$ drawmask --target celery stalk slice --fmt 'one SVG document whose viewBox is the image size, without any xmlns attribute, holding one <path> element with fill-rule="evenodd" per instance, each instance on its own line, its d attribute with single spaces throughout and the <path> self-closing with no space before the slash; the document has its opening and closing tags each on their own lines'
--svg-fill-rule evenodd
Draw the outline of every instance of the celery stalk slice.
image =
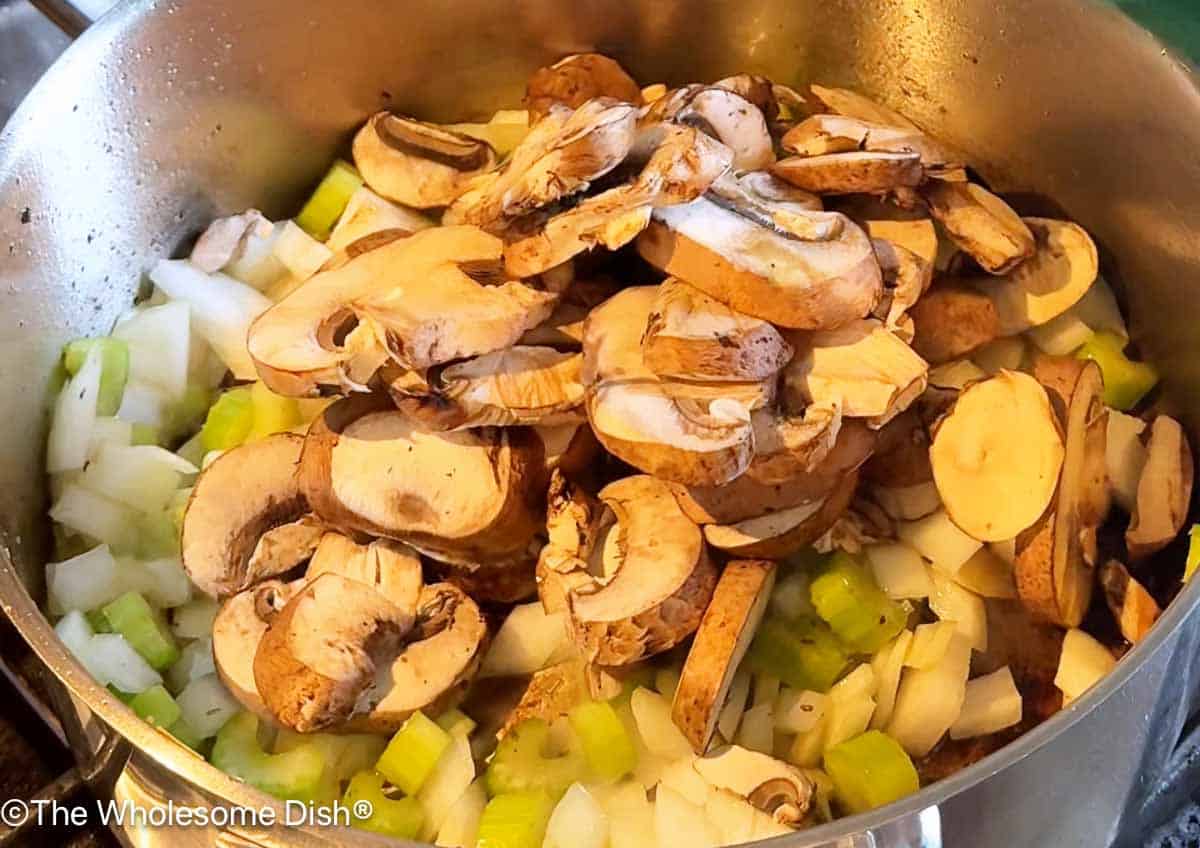
<svg viewBox="0 0 1200 848">
<path fill-rule="evenodd" d="M 180 720 L 182 713 L 181 709 L 169 692 L 160 683 L 136 695 L 129 703 L 132 710 L 141 718 L 149 723 L 165 728 L 170 728 Z"/>
<path fill-rule="evenodd" d="M 1102 331 L 1094 334 L 1077 352 L 1078 359 L 1091 359 L 1100 366 L 1104 385 L 1103 400 L 1109 406 L 1122 412 L 1134 408 L 1148 392 L 1158 383 L 1159 375 L 1151 365 L 1129 359 L 1123 351 L 1128 341 L 1112 331 Z"/>
<path fill-rule="evenodd" d="M 433 770 L 442 754 L 452 741 L 450 735 L 421 712 L 416 712 L 410 717 L 391 739 L 376 765 L 376 769 L 391 783 L 397 786 L 408 795 L 416 795 Z"/>
<path fill-rule="evenodd" d="M 810 596 L 817 613 L 849 648 L 860 653 L 874 653 L 897 636 L 904 627 L 907 617 L 903 607 L 886 596 L 866 569 L 846 553 L 838 553 L 832 559 L 824 571 L 811 582 Z"/>
<path fill-rule="evenodd" d="M 276 797 L 301 801 L 314 801 L 319 799 L 325 784 L 324 779 L 326 764 L 324 755 L 316 745 L 303 745 L 281 754 L 269 754 L 263 751 L 257 739 L 258 719 L 252 714 L 243 712 L 234 716 L 226 722 L 217 735 L 210 759 L 214 766 Z"/>
<path fill-rule="evenodd" d="M 100 390 L 97 401 L 97 414 L 101 416 L 114 416 L 119 409 L 129 373 L 130 356 L 127 343 L 120 339 L 108 337 L 78 339 L 68 342 L 63 351 L 63 364 L 67 374 L 74 375 L 82 365 L 92 347 L 99 347 L 101 362 Z"/>
<path fill-rule="evenodd" d="M 1186 559 L 1185 570 L 1183 577 L 1183 582 L 1188 582 L 1192 577 L 1200 566 L 1200 524 L 1194 524 L 1189 531 L 1189 545 Z"/>
<path fill-rule="evenodd" d="M 223 393 L 211 407 L 200 432 L 200 439 L 205 451 L 227 450 L 241 445 L 250 434 L 253 424 L 254 407 L 250 387 L 239 387 Z"/>
<path fill-rule="evenodd" d="M 747 656 L 750 668 L 758 673 L 773 675 L 795 689 L 827 692 L 849 664 L 849 655 L 828 626 L 814 615 L 803 615 L 791 621 L 772 615 L 761 623 Z"/>
<path fill-rule="evenodd" d="M 637 751 L 624 724 L 610 703 L 589 701 L 578 705 L 569 712 L 568 716 L 571 726 L 579 737 L 585 758 L 591 771 L 599 778 L 606 781 L 616 781 L 633 771 L 637 764 Z"/>
<path fill-rule="evenodd" d="M 420 831 L 424 816 L 422 806 L 416 798 L 410 797 L 395 799 L 389 798 L 384 792 L 384 777 L 375 771 L 362 771 L 352 776 L 343 798 L 343 804 L 352 811 L 352 827 L 402 839 L 414 839 Z M 358 801 L 369 802 L 371 811 L 368 816 L 360 818 L 353 812 Z"/>
<path fill-rule="evenodd" d="M 364 182 L 360 173 L 350 164 L 340 159 L 336 160 L 294 220 L 298 226 L 318 241 L 325 241 L 348 205 L 350 198 Z"/>
<path fill-rule="evenodd" d="M 881 731 L 871 730 L 828 749 L 824 755 L 825 770 L 833 780 L 836 800 L 851 813 L 858 813 L 881 806 L 919 790 L 919 779 L 912 761 L 897 741 Z"/>
<path fill-rule="evenodd" d="M 553 798 L 542 792 L 530 791 L 504 794 L 493 798 L 487 805 L 480 820 L 475 848 L 541 848 L 545 834 L 554 806 Z"/>
<path fill-rule="evenodd" d="M 252 441 L 272 434 L 286 431 L 301 423 L 299 407 L 295 399 L 277 395 L 260 381 L 255 383 L 250 387 L 252 410 L 252 426 L 245 440 Z"/>
<path fill-rule="evenodd" d="M 137 653 L 143 657 L 151 667 L 158 671 L 167 670 L 179 657 L 179 648 L 161 613 L 152 608 L 142 595 L 136 592 L 127 592 L 103 607 L 103 614 L 113 632 L 121 635 Z"/>
<path fill-rule="evenodd" d="M 491 796 L 532 791 L 544 792 L 557 801 L 571 784 L 583 778 L 587 768 L 583 753 L 570 748 L 562 756 L 548 756 L 546 752 L 550 738 L 550 726 L 542 719 L 529 719 L 517 725 L 501 740 L 485 775 L 486 785 Z"/>
</svg>

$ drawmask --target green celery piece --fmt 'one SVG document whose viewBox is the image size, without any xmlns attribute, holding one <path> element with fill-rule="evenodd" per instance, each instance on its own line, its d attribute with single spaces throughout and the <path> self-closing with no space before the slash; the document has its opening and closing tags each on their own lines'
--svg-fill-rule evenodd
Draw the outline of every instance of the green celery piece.
<svg viewBox="0 0 1200 848">
<path fill-rule="evenodd" d="M 138 558 L 148 560 L 163 558 L 178 555 L 181 549 L 180 528 L 170 510 L 163 510 L 152 513 L 146 513 L 138 516 L 135 551 Z"/>
<path fill-rule="evenodd" d="M 560 798 L 571 784 L 586 776 L 587 764 L 582 752 L 573 749 L 560 756 L 546 756 L 549 726 L 543 719 L 527 719 L 511 730 L 500 742 L 484 776 L 489 795 L 494 796 L 532 791 L 544 793 L 555 799 Z"/>
<path fill-rule="evenodd" d="M 97 402 L 97 414 L 103 416 L 114 416 L 120 407 L 129 371 L 129 349 L 125 341 L 115 338 L 102 337 L 72 340 L 63 349 L 63 364 L 67 373 L 73 376 L 82 365 L 87 355 L 93 347 L 100 347 L 101 371 L 100 389 Z"/>
<path fill-rule="evenodd" d="M 251 385 L 251 394 L 253 409 L 253 423 L 246 441 L 252 441 L 272 434 L 286 431 L 301 423 L 301 417 L 298 404 L 295 399 L 275 394 L 261 381 Z"/>
<path fill-rule="evenodd" d="M 168 425 L 171 441 L 185 434 L 194 432 L 204 419 L 213 401 L 212 391 L 203 385 L 197 384 L 188 384 L 182 397 L 170 408 Z"/>
<path fill-rule="evenodd" d="M 1121 411 L 1127 411 L 1135 407 L 1148 392 L 1158 383 L 1159 375 L 1150 364 L 1131 360 L 1124 353 L 1126 342 L 1121 336 L 1110 331 L 1101 331 L 1093 334 L 1076 353 L 1077 358 L 1095 361 L 1101 369 L 1104 385 L 1103 400 L 1108 406 Z"/>
<path fill-rule="evenodd" d="M 184 719 L 180 718 L 167 728 L 168 732 L 179 741 L 188 747 L 198 752 L 202 750 L 205 740 Z"/>
<path fill-rule="evenodd" d="M 886 596 L 868 572 L 848 554 L 839 551 L 830 561 L 823 572 L 814 578 L 810 586 L 810 597 L 817 614 L 825 621 L 844 644 L 852 650 L 861 653 L 874 653 L 897 636 L 906 624 L 907 618 L 904 608 Z"/>
<path fill-rule="evenodd" d="M 604 702 L 588 701 L 575 706 L 568 714 L 570 724 L 580 740 L 584 755 L 593 774 L 605 781 L 616 781 L 633 771 L 637 764 L 637 752 L 624 724 L 611 704 Z"/>
<path fill-rule="evenodd" d="M 342 800 L 343 805 L 351 811 L 351 823 L 353 827 L 402 839 L 415 839 L 420 831 L 424 816 L 423 806 L 414 796 L 395 799 L 389 798 L 384 792 L 384 777 L 377 772 L 366 770 L 355 774 L 351 779 Z M 363 800 L 370 804 L 371 814 L 364 818 L 359 818 L 355 813 L 355 803 Z"/>
<path fill-rule="evenodd" d="M 450 735 L 419 711 L 408 718 L 392 738 L 376 764 L 376 769 L 391 783 L 397 786 L 407 795 L 415 795 L 433 770 L 442 754 L 452 741 Z"/>
<path fill-rule="evenodd" d="M 316 745 L 302 745 L 285 753 L 269 754 L 262 750 L 257 737 L 258 719 L 252 713 L 242 712 L 229 719 L 217 735 L 210 758 L 213 765 L 241 780 L 279 798 L 308 802 L 320 801 L 325 787 L 326 760 L 321 750 Z"/>
<path fill-rule="evenodd" d="M 452 736 L 458 735 L 467 736 L 475 729 L 477 723 L 459 709 L 450 709 L 443 713 L 436 719 L 436 724 Z"/>
<path fill-rule="evenodd" d="M 156 670 L 163 671 L 170 667 L 179 657 L 179 648 L 161 613 L 150 606 L 141 594 L 131 591 L 119 597 L 103 607 L 103 613 L 113 632 L 121 634 L 137 652 Z"/>
<path fill-rule="evenodd" d="M 555 800 L 544 792 L 528 791 L 508 793 L 492 798 L 485 808 L 479 823 L 475 848 L 541 848 L 550 817 L 555 805 Z"/>
<path fill-rule="evenodd" d="M 225 392 L 218 398 L 209 411 L 200 432 L 201 442 L 206 452 L 216 450 L 227 450 L 241 445 L 247 438 L 253 425 L 253 403 L 250 387 L 238 387 Z"/>
<path fill-rule="evenodd" d="M 1188 582 L 1200 566 L 1200 524 L 1194 524 L 1189 531 L 1189 545 L 1186 559 L 1185 570 L 1183 577 L 1183 582 Z"/>
<path fill-rule="evenodd" d="M 347 206 L 351 197 L 363 184 L 363 177 L 352 165 L 340 159 L 335 161 L 314 192 L 294 220 L 298 226 L 318 241 L 326 240 Z"/>
<path fill-rule="evenodd" d="M 136 695 L 132 693 L 128 693 L 121 690 L 109 683 L 106 687 L 108 691 L 124 703 L 128 705 L 133 701 Z"/>
<path fill-rule="evenodd" d="M 158 427 L 140 422 L 134 422 L 132 425 L 131 442 L 134 445 L 160 445 L 161 433 Z"/>
<path fill-rule="evenodd" d="M 918 775 L 910 758 L 896 740 L 878 730 L 871 730 L 828 749 L 824 754 L 825 770 L 833 781 L 837 801 L 851 813 L 860 813 L 892 802 L 915 792 L 920 788 Z"/>
<path fill-rule="evenodd" d="M 103 609 L 95 609 L 86 613 L 85 617 L 95 633 L 109 633 L 113 632 L 107 618 L 104 613 Z"/>
<path fill-rule="evenodd" d="M 181 717 L 182 712 L 180 707 L 168 691 L 160 683 L 135 696 L 129 703 L 132 710 L 140 717 L 149 723 L 165 728 L 171 728 Z"/>
<path fill-rule="evenodd" d="M 769 616 L 761 624 L 747 655 L 751 670 L 776 677 L 796 689 L 827 692 L 845 670 L 850 660 L 845 649 L 826 623 L 812 615 L 805 615 L 792 621 L 775 616 Z"/>
</svg>

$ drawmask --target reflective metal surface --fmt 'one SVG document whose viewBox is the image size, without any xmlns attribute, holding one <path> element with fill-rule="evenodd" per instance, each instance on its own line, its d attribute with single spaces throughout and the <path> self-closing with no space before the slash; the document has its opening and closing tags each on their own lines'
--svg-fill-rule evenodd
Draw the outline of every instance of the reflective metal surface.
<svg viewBox="0 0 1200 848">
<path fill-rule="evenodd" d="M 275 215 L 292 209 L 365 114 L 386 105 L 434 119 L 471 119 L 517 103 L 526 73 L 565 52 L 594 48 L 613 53 L 645 82 L 711 79 L 747 69 L 784 81 L 848 84 L 873 92 L 965 150 L 996 187 L 1052 197 L 1105 247 L 1105 272 L 1129 302 L 1137 342 L 1163 365 L 1170 394 L 1196 436 L 1200 422 L 1200 340 L 1194 318 L 1200 258 L 1200 95 L 1187 69 L 1113 9 L 1083 0 L 499 0 L 354 0 L 298 4 L 289 0 L 129 2 L 86 33 L 42 82 L 0 139 L 0 401 L 0 542 L 0 603 L 62 682 L 61 707 L 81 758 L 106 753 L 97 781 L 133 755 L 113 790 L 197 802 L 271 803 L 138 721 L 69 658 L 36 608 L 46 537 L 41 463 L 46 382 L 61 342 L 74 335 L 106 331 L 140 285 L 140 272 L 216 213 L 256 205 Z M 1154 781 L 1147 768 L 1175 744 L 1196 679 L 1198 581 L 1170 608 L 1157 628 L 1087 697 L 994 756 L 889 808 L 778 840 L 780 846 L 1101 846 L 1141 832 L 1140 801 Z M 219 844 L 383 844 L 367 834 L 270 830 L 219 836 Z"/>
</svg>

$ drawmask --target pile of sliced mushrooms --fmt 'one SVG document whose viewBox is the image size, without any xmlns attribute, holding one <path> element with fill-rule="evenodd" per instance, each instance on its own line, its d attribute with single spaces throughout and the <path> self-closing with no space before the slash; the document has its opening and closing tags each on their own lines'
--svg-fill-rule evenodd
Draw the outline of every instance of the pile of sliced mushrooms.
<svg viewBox="0 0 1200 848">
<path fill-rule="evenodd" d="M 223 602 L 213 638 L 219 674 L 247 708 L 293 730 L 396 730 L 413 711 L 449 707 L 465 697 L 506 606 L 538 597 L 547 612 L 564 614 L 593 696 L 609 695 L 631 669 L 679 646 L 686 652 L 672 717 L 705 764 L 702 772 L 796 827 L 805 822 L 814 786 L 797 768 L 728 744 L 717 725 L 732 679 L 767 605 L 778 561 L 810 548 L 856 552 L 941 509 L 973 540 L 1009 546 L 1018 599 L 1036 626 L 1079 627 L 1099 586 L 1127 640 L 1140 640 L 1160 609 L 1129 570 L 1177 538 L 1187 514 L 1193 465 L 1181 426 L 1165 414 L 1148 414 L 1144 471 L 1116 497 L 1131 519 L 1118 555 L 1097 541 L 1113 500 L 1105 463 L 1108 416 L 1095 363 L 1042 355 L 981 370 L 970 357 L 1057 318 L 1081 300 L 1098 276 L 1097 251 L 1086 231 L 1070 221 L 1023 217 L 973 179 L 963 157 L 893 110 L 849 91 L 815 86 L 802 93 L 748 74 L 705 85 L 642 88 L 606 57 L 576 56 L 537 72 L 528 83 L 529 132 L 506 157 L 465 132 L 381 112 L 354 137 L 353 157 L 375 201 L 343 217 L 329 242 L 335 257 L 252 324 L 247 344 L 261 380 L 283 396 L 337 396 L 305 434 L 279 434 L 225 453 L 201 474 L 185 516 L 182 557 L 194 583 Z M 513 715 L 557 718 L 570 704 L 545 694 L 540 671 Z"/>
</svg>

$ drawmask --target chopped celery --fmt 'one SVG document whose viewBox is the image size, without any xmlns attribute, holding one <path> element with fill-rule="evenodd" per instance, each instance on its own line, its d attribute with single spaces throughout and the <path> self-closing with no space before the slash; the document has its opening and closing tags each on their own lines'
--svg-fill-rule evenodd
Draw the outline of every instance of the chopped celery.
<svg viewBox="0 0 1200 848">
<path fill-rule="evenodd" d="M 1077 352 L 1077 358 L 1094 360 L 1101 369 L 1104 385 L 1103 400 L 1109 406 L 1121 411 L 1126 411 L 1134 407 L 1156 384 L 1159 378 L 1155 369 L 1149 364 L 1129 359 L 1123 351 L 1128 342 L 1119 335 L 1110 331 L 1096 332 Z"/>
<path fill-rule="evenodd" d="M 170 728 L 180 719 L 182 712 L 180 707 L 171 695 L 160 683 L 136 695 L 129 703 L 130 707 L 139 717 L 148 722 L 164 728 Z"/>
<path fill-rule="evenodd" d="M 85 616 L 88 623 L 96 633 L 109 633 L 113 632 L 112 628 L 102 609 L 95 609 L 86 613 Z"/>
<path fill-rule="evenodd" d="M 193 431 L 204 419 L 213 401 L 211 389 L 201 384 L 189 383 L 186 387 L 182 397 L 170 407 L 168 426 L 172 440 Z"/>
<path fill-rule="evenodd" d="M 108 691 L 125 704 L 131 704 L 137 696 L 135 694 L 124 691 L 112 684 L 108 684 L 106 687 Z"/>
<path fill-rule="evenodd" d="M 325 241 L 347 206 L 351 197 L 363 183 L 363 178 L 352 165 L 340 159 L 335 161 L 314 192 L 295 219 L 296 224 L 315 239 Z"/>
<path fill-rule="evenodd" d="M 180 529 L 172 514 L 165 509 L 149 513 L 145 513 L 139 516 L 135 535 L 134 552 L 139 559 L 149 560 L 177 556 L 180 552 Z"/>
<path fill-rule="evenodd" d="M 318 746 L 304 745 L 282 754 L 269 754 L 263 751 L 257 738 L 258 720 L 252 713 L 242 712 L 227 720 L 217 735 L 210 759 L 214 766 L 241 780 L 279 798 L 306 801 L 316 800 L 322 788 L 326 762 Z"/>
<path fill-rule="evenodd" d="M 541 848 L 550 817 L 556 803 L 545 792 L 527 791 L 503 794 L 493 798 L 485 807 L 478 829 L 476 848 Z"/>
<path fill-rule="evenodd" d="M 613 707 L 607 702 L 588 701 L 578 705 L 569 712 L 569 722 L 580 740 L 584 755 L 593 774 L 605 781 L 616 781 L 633 771 L 637 764 L 637 752 L 626 728 Z"/>
<path fill-rule="evenodd" d="M 161 613 L 152 608 L 142 595 L 136 592 L 127 592 L 103 607 L 103 613 L 112 631 L 119 634 L 155 669 L 160 671 L 169 668 L 179 657 L 179 648 Z"/>
<path fill-rule="evenodd" d="M 1188 582 L 1199 567 L 1200 569 L 1200 524 L 1194 524 L 1189 531 L 1189 545 L 1183 578 L 1184 582 Z"/>
<path fill-rule="evenodd" d="M 824 571 L 811 582 L 810 593 L 812 602 L 818 614 L 850 649 L 863 653 L 873 653 L 896 637 L 904 627 L 907 617 L 904 608 L 886 596 L 866 570 L 847 554 L 838 552 L 832 559 Z"/>
<path fill-rule="evenodd" d="M 203 737 L 196 731 L 191 726 L 187 721 L 181 718 L 171 725 L 167 730 L 173 736 L 180 742 L 190 748 L 196 751 L 200 751 L 205 741 Z"/>
<path fill-rule="evenodd" d="M 825 770 L 834 782 L 836 800 L 851 813 L 858 813 L 886 804 L 919 790 L 919 779 L 913 763 L 899 743 L 881 731 L 872 730 L 838 744 L 825 752 L 824 759 Z"/>
<path fill-rule="evenodd" d="M 826 693 L 850 662 L 846 651 L 827 624 L 815 616 L 805 615 L 790 621 L 773 616 L 763 620 L 747 655 L 751 670 L 772 675 L 794 688 Z"/>
<path fill-rule="evenodd" d="M 295 399 L 275 394 L 260 381 L 253 384 L 250 388 L 253 411 L 251 428 L 246 441 L 258 439 L 276 433 L 286 431 L 301 423 L 299 408 Z"/>
<path fill-rule="evenodd" d="M 378 761 L 376 768 L 389 781 L 409 795 L 416 794 L 435 767 L 442 754 L 452 741 L 450 735 L 421 712 L 417 712 L 410 716 L 392 738 Z"/>
<path fill-rule="evenodd" d="M 246 440 L 252 429 L 254 408 L 250 387 L 239 387 L 225 392 L 218 398 L 209 411 L 200 432 L 201 442 L 206 452 L 217 450 L 226 450 L 239 446 Z"/>
<path fill-rule="evenodd" d="M 357 828 L 402 839 L 414 839 L 419 834 L 423 819 L 423 810 L 419 801 L 411 796 L 392 800 L 384 792 L 384 777 L 378 773 L 370 770 L 360 772 L 352 777 L 343 798 L 343 804 L 353 812 L 357 801 L 367 801 L 370 807 L 370 814 L 362 819 L 355 814 L 350 824 Z"/>
<path fill-rule="evenodd" d="M 130 445 L 160 445 L 161 435 L 159 428 L 152 425 L 140 422 L 134 422 L 131 426 L 131 430 Z"/>
<path fill-rule="evenodd" d="M 527 719 L 511 730 L 499 744 L 485 776 L 488 793 L 493 796 L 532 791 L 544 792 L 554 799 L 561 797 L 571 783 L 581 779 L 586 771 L 586 762 L 581 752 L 570 748 L 559 757 L 547 754 L 550 726 L 542 719 Z"/>
<path fill-rule="evenodd" d="M 459 709 L 450 709 L 439 716 L 435 721 L 439 726 L 452 736 L 458 735 L 467 736 L 475 729 L 477 723 Z"/>
<path fill-rule="evenodd" d="M 114 416 L 120 407 L 125 385 L 129 374 L 129 348 L 125 341 L 115 337 L 77 339 L 70 342 L 63 349 L 63 364 L 67 374 L 74 375 L 80 369 L 90 349 L 97 347 L 100 353 L 101 361 L 100 389 L 97 401 L 97 414 L 103 416 Z"/>
</svg>

